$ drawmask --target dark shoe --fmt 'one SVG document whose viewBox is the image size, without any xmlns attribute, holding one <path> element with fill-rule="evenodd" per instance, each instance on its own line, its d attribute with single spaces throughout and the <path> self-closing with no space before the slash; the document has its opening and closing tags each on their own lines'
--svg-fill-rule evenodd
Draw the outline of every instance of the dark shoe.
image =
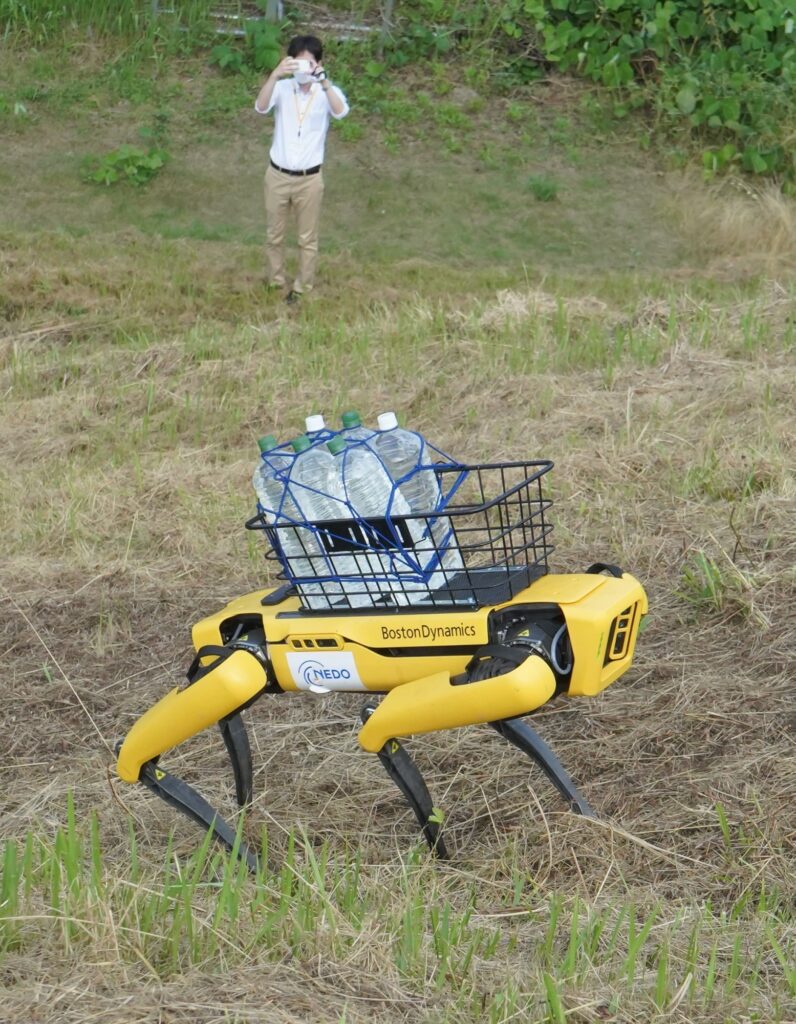
<svg viewBox="0 0 796 1024">
<path fill-rule="evenodd" d="M 299 302 L 302 293 L 295 290 L 290 290 L 287 295 L 285 300 L 287 304 L 291 305 L 296 304 Z"/>
</svg>

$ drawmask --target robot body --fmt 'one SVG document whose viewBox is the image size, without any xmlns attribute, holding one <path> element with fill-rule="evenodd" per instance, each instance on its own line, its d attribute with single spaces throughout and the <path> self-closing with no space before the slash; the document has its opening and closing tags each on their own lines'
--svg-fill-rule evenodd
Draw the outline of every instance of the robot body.
<svg viewBox="0 0 796 1024">
<path fill-rule="evenodd" d="M 157 766 L 160 755 L 218 721 L 233 765 L 239 804 L 251 800 L 251 756 L 240 712 L 264 694 L 356 692 L 384 696 L 379 704 L 369 702 L 363 709 L 359 742 L 364 750 L 376 753 L 415 811 L 425 837 L 436 854 L 446 853 L 425 784 L 399 738 L 475 724 L 489 724 L 537 762 L 577 813 L 593 813 L 552 752 L 520 716 L 532 713 L 558 694 L 594 696 L 630 668 L 641 619 L 647 610 L 647 598 L 638 580 L 615 567 L 598 564 L 582 574 L 542 575 L 508 600 L 485 607 L 375 608 L 331 612 L 306 611 L 289 587 L 246 594 L 194 626 L 192 639 L 197 652 L 185 688 L 173 690 L 137 721 L 118 750 L 118 774 L 127 782 L 139 781 L 198 822 L 210 827 L 230 847 L 235 833 L 193 789 Z M 257 858 L 244 847 L 234 846 L 253 868 Z"/>
</svg>

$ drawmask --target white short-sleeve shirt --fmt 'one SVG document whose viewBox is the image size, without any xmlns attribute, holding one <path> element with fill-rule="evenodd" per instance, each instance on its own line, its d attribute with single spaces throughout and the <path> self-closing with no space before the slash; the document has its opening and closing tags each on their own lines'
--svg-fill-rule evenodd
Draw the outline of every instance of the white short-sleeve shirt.
<svg viewBox="0 0 796 1024">
<path fill-rule="evenodd" d="M 321 165 L 323 161 L 325 141 L 331 117 L 341 120 L 350 110 L 345 96 L 338 87 L 331 85 L 343 102 L 343 112 L 334 115 L 330 107 L 327 95 L 319 84 L 313 83 L 307 93 L 303 92 L 294 79 L 279 79 L 275 85 L 268 108 L 260 111 L 255 102 L 255 110 L 261 114 L 268 114 L 273 108 L 275 116 L 274 133 L 269 157 L 276 165 L 287 170 L 304 170 Z"/>
</svg>

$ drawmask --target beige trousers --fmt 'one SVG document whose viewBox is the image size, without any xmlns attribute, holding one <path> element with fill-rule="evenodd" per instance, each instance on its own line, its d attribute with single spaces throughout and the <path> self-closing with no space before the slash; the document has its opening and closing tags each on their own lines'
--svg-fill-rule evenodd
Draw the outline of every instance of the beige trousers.
<svg viewBox="0 0 796 1024">
<path fill-rule="evenodd" d="M 284 239 L 291 207 L 295 211 L 299 254 L 299 271 L 292 289 L 298 292 L 308 291 L 313 287 L 317 263 L 319 226 L 321 203 L 324 189 L 323 172 L 307 176 L 294 176 L 278 171 L 270 165 L 266 171 L 264 184 L 266 219 L 266 257 L 269 279 L 274 285 L 285 286 L 284 259 Z"/>
</svg>

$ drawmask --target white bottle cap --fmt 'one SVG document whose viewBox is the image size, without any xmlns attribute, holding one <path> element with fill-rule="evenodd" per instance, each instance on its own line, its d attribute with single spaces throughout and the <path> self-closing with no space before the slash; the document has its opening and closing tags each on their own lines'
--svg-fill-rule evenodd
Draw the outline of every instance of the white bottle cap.
<svg viewBox="0 0 796 1024">
<path fill-rule="evenodd" d="M 325 423 L 323 415 L 319 414 L 315 414 L 306 417 L 305 424 L 307 432 L 317 432 L 325 429 Z"/>
<path fill-rule="evenodd" d="M 379 431 L 386 431 L 396 428 L 398 424 L 397 418 L 394 412 L 386 412 L 379 415 L 377 421 Z"/>
</svg>

